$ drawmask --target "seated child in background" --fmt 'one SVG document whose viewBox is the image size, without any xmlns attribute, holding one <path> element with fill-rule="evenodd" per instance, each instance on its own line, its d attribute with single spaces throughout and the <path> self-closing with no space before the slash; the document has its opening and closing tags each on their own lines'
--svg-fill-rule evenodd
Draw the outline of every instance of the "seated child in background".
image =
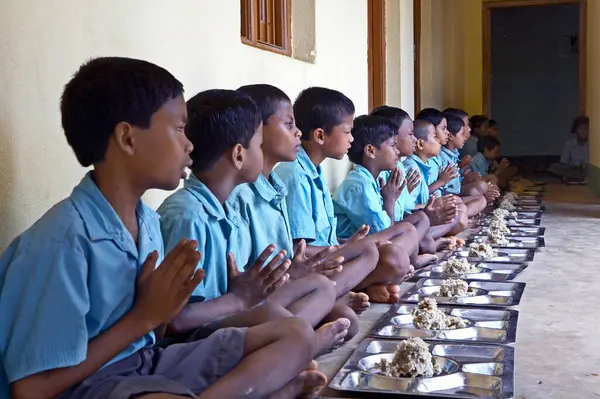
<svg viewBox="0 0 600 399">
<path fill-rule="evenodd" d="M 396 125 L 382 117 L 370 115 L 364 115 L 355 119 L 352 134 L 354 138 L 348 156 L 354 166 L 345 179 L 337 188 L 333 197 L 334 211 L 337 221 L 337 237 L 348 238 L 366 224 L 369 228 L 369 234 L 379 235 L 381 240 L 388 240 L 406 249 L 409 244 L 412 250 L 411 261 L 415 268 L 423 267 L 437 260 L 437 256 L 430 254 L 419 254 L 421 237 L 415 237 L 415 243 L 397 242 L 398 230 L 402 231 L 408 227 L 416 229 L 410 222 L 394 222 L 398 219 L 395 214 L 396 204 L 407 183 L 400 168 L 397 167 L 399 152 L 397 148 L 398 129 Z M 385 171 L 391 171 L 391 175 L 384 184 L 384 178 L 378 178 Z M 431 241 L 430 248 L 435 244 Z"/>
<path fill-rule="evenodd" d="M 302 145 L 294 162 L 282 163 L 275 168 L 275 172 L 284 183 L 288 192 L 286 196 L 287 206 L 290 210 L 289 217 L 291 235 L 295 242 L 306 241 L 313 253 L 323 247 L 340 245 L 337 236 L 337 220 L 334 214 L 332 198 L 325 178 L 321 169 L 321 163 L 326 159 L 342 159 L 350 148 L 353 138 L 351 133 L 355 110 L 352 101 L 338 91 L 317 87 L 313 87 L 302 91 L 294 103 L 293 108 L 296 124 L 302 133 Z M 399 289 L 398 285 L 410 271 L 410 261 L 407 254 L 397 245 L 389 244 L 376 246 L 373 240 L 362 239 L 368 235 L 368 227 L 364 226 L 352 237 L 341 243 L 340 250 L 336 254 L 348 262 L 359 256 L 366 256 L 368 261 L 360 262 L 347 274 L 354 279 L 342 282 L 345 286 L 341 291 L 357 290 L 366 292 L 373 302 L 397 301 Z M 377 265 L 372 271 L 372 247 L 379 253 Z"/>
<path fill-rule="evenodd" d="M 420 177 L 419 186 L 411 195 L 416 204 L 423 204 L 428 202 L 432 196 L 429 186 L 437 180 L 436 176 L 432 176 L 432 170 L 437 168 L 433 163 L 432 158 L 438 156 L 441 150 L 441 145 L 434 126 L 431 122 L 424 120 L 416 119 L 414 123 L 414 134 L 417 140 L 414 154 L 403 161 L 406 168 L 415 168 L 419 171 Z M 457 214 L 452 223 L 442 226 L 447 231 L 437 232 L 443 236 L 450 234 L 457 234 L 465 230 L 468 226 L 468 218 L 464 204 L 460 203 L 457 206 Z M 457 198 L 454 196 L 450 196 L 452 199 Z M 441 225 L 439 230 L 443 230 Z"/>
<path fill-rule="evenodd" d="M 473 171 L 478 173 L 487 181 L 498 186 L 503 189 L 508 187 L 509 181 L 515 176 L 516 172 L 515 168 L 511 167 L 507 159 L 505 158 L 500 161 L 497 169 L 494 173 L 490 173 L 489 167 L 491 162 L 500 158 L 501 142 L 495 137 L 487 135 L 482 138 L 478 141 L 478 146 L 479 152 L 473 156 L 471 167 Z"/>
<path fill-rule="evenodd" d="M 183 238 L 195 240 L 202 255 L 196 267 L 205 273 L 204 281 L 194 290 L 193 299 L 200 298 L 204 301 L 192 300 L 171 323 L 169 332 L 179 335 L 195 331 L 194 336 L 206 335 L 219 328 L 254 326 L 274 319 L 297 316 L 308 321 L 311 326 L 317 326 L 332 309 L 335 301 L 335 290 L 332 283 L 324 276 L 315 273 L 289 282 L 287 271 L 291 264 L 284 249 L 276 253 L 274 245 L 269 244 L 257 258 L 249 258 L 249 238 L 244 236 L 244 223 L 234 209 L 225 209 L 224 204 L 236 186 L 256 180 L 263 167 L 261 115 L 250 96 L 231 90 L 209 90 L 192 97 L 187 103 L 188 121 L 184 132 L 195 148 L 190 155 L 193 161 L 192 173 L 184 182 L 184 186 L 168 197 L 159 208 L 161 228 L 167 249 L 173 248 Z M 317 332 L 319 354 L 327 351 L 347 333 L 350 321 L 342 319 L 334 323 L 323 326 Z M 250 262 L 254 262 L 245 271 L 244 267 Z"/>
<path fill-rule="evenodd" d="M 368 260 L 360 256 L 346 262 L 343 267 L 339 265 L 340 260 L 333 254 L 336 247 L 332 246 L 308 258 L 306 241 L 301 240 L 295 247 L 291 233 L 288 210 L 285 198 L 287 190 L 284 184 L 273 171 L 274 166 L 281 162 L 291 162 L 295 160 L 301 147 L 301 134 L 296 126 L 291 101 L 285 93 L 276 87 L 264 84 L 242 86 L 237 91 L 249 95 L 257 106 L 261 114 L 263 126 L 263 139 L 261 148 L 263 155 L 263 168 L 256 181 L 238 186 L 228 198 L 227 205 L 239 213 L 244 222 L 251 244 L 250 259 L 258 257 L 265 247 L 273 243 L 276 247 L 286 249 L 288 259 L 292 257 L 292 264 L 288 272 L 292 280 L 315 274 L 323 274 L 335 281 L 336 301 L 333 312 L 326 316 L 326 320 L 336 319 L 340 316 L 350 319 L 351 323 L 347 339 L 358 333 L 358 322 L 357 313 L 362 313 L 369 305 L 367 294 L 350 292 L 344 280 L 353 281 L 358 267 L 365 267 L 361 280 L 368 275 L 369 265 L 364 266 Z M 377 257 L 373 257 L 371 269 L 375 267 Z"/>
<path fill-rule="evenodd" d="M 497 138 L 499 139 L 499 128 L 498 124 L 496 120 L 491 119 L 488 121 L 488 125 L 487 134 Z"/>
<path fill-rule="evenodd" d="M 449 135 L 447 143 L 442 148 L 439 156 L 433 159 L 438 163 L 440 168 L 446 168 L 451 165 L 458 168 L 459 149 L 464 145 L 465 139 L 465 126 L 462 119 L 451 114 L 444 114 L 446 119 Z M 459 175 L 443 187 L 444 193 L 448 193 L 460 196 L 467 209 L 467 216 L 472 217 L 483 211 L 487 205 L 486 199 L 480 192 L 480 186 L 487 190 L 487 185 L 483 182 L 476 182 L 471 184 L 471 187 L 466 186 L 462 188 L 462 177 Z"/>
<path fill-rule="evenodd" d="M 460 152 L 461 158 L 469 156 L 473 157 L 477 154 L 478 150 L 478 141 L 483 137 L 487 135 L 489 124 L 489 120 L 486 116 L 482 115 L 474 115 L 469 119 L 470 129 L 470 137 L 466 140 L 465 144 Z"/>
<path fill-rule="evenodd" d="M 453 241 L 443 237 L 449 230 L 442 225 L 450 225 L 455 219 L 457 212 L 454 198 L 448 196 L 436 201 L 434 196 L 425 204 L 416 206 L 414 198 L 410 195 L 420 186 L 420 174 L 418 168 L 406 169 L 403 162 L 405 158 L 413 155 L 416 144 L 413 121 L 405 111 L 399 108 L 388 106 L 379 106 L 372 111 L 371 115 L 380 116 L 392 122 L 398 128 L 397 142 L 396 146 L 401 158 L 396 165 L 405 175 L 406 185 L 396 203 L 395 214 L 395 221 L 402 220 L 413 224 L 417 228 L 421 242 L 421 253 L 428 253 L 441 250 Z M 385 183 L 390 178 L 391 172 L 386 170 L 380 174 Z M 435 240 L 432 247 L 431 240 Z"/>
<path fill-rule="evenodd" d="M 588 141 L 589 133 L 589 118 L 586 116 L 579 116 L 574 120 L 570 131 L 572 135 L 566 142 L 563 148 L 560 163 L 555 163 L 550 167 L 549 171 L 561 178 L 564 183 L 577 183 L 584 182 L 587 176 L 587 167 L 589 160 L 589 145 Z"/>
<path fill-rule="evenodd" d="M 154 345 L 167 323 L 178 314 L 202 279 L 204 272 L 195 270 L 199 258 L 194 241 L 183 240 L 165 257 L 158 216 L 140 200 L 147 189 L 175 189 L 191 162 L 189 154 L 193 147 L 185 136 L 186 111 L 182 84 L 163 68 L 141 60 L 111 57 L 94 59 L 84 64 L 65 87 L 61 101 L 62 125 L 68 142 L 82 166 L 93 168 L 67 198 L 56 205 L 32 226 L 12 242 L 0 260 L 0 397 L 62 399 L 178 397 L 229 398 L 248 391 L 248 397 L 261 398 L 277 395 L 288 397 L 311 393 L 327 379 L 313 365 L 306 371 L 315 354 L 315 335 L 309 324 L 298 318 L 290 318 L 247 329 L 222 329 L 204 340 L 157 349 Z"/>
</svg>

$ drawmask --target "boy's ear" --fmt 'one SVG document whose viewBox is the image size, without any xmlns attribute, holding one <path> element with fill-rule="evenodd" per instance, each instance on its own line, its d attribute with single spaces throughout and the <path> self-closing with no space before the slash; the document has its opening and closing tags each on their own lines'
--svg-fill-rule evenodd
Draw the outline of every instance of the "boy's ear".
<svg viewBox="0 0 600 399">
<path fill-rule="evenodd" d="M 364 148 L 364 155 L 369 158 L 374 159 L 376 155 L 376 150 L 374 146 L 370 144 L 367 144 Z"/>
<path fill-rule="evenodd" d="M 133 155 L 135 152 L 134 146 L 135 144 L 135 130 L 129 123 L 125 122 L 119 122 L 115 127 L 113 137 L 118 147 L 128 155 Z"/>
<path fill-rule="evenodd" d="M 325 144 L 324 143 L 325 133 L 323 129 L 319 128 L 315 129 L 314 129 L 312 133 L 312 137 L 313 141 L 321 145 Z"/>
<path fill-rule="evenodd" d="M 416 143 L 416 147 L 418 150 L 422 150 L 424 149 L 424 145 L 425 141 L 422 139 L 417 139 Z"/>
<path fill-rule="evenodd" d="M 242 145 L 238 143 L 230 150 L 230 158 L 232 163 L 237 170 L 241 170 L 243 166 L 244 158 L 243 146 Z"/>
</svg>

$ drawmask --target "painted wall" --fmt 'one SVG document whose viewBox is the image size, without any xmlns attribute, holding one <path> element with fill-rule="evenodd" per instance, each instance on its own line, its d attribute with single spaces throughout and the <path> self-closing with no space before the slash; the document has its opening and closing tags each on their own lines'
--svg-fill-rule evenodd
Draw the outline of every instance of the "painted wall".
<svg viewBox="0 0 600 399">
<path fill-rule="evenodd" d="M 598 129 L 600 118 L 600 76 L 597 71 L 600 71 L 600 27 L 597 22 L 600 20 L 600 2 L 593 0 L 587 2 L 587 72 L 587 100 L 586 102 L 587 112 L 590 118 L 591 129 L 590 140 L 590 162 L 591 164 L 589 172 L 590 188 L 598 195 L 600 195 L 600 134 Z"/>
<path fill-rule="evenodd" d="M 329 0 L 316 2 L 316 62 L 311 64 L 245 46 L 239 40 L 240 13 L 238 1 L 179 0 L 176 7 L 166 1 L 152 0 L 59 0 L 3 0 L 0 16 L 0 152 L 0 248 L 4 248 L 10 240 L 43 214 L 49 207 L 69 194 L 85 172 L 77 163 L 63 136 L 60 126 L 58 103 L 62 87 L 82 62 L 93 56 L 112 55 L 143 58 L 166 67 L 184 83 L 189 96 L 208 88 L 235 88 L 243 84 L 264 82 L 279 86 L 293 98 L 303 89 L 311 85 L 322 85 L 343 91 L 354 101 L 359 113 L 367 112 L 368 102 L 367 73 L 367 35 L 366 0 Z M 348 163 L 343 161 L 326 164 L 326 171 L 332 185 L 340 181 L 347 171 Z M 150 205 L 157 206 L 168 193 L 151 191 L 146 198 Z"/>
</svg>

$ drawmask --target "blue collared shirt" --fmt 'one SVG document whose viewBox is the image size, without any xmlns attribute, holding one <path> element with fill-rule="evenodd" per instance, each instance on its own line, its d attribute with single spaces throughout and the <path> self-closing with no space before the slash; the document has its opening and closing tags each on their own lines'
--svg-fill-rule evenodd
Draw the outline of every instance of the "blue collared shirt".
<svg viewBox="0 0 600 399">
<path fill-rule="evenodd" d="M 404 160 L 404 165 L 407 170 L 414 169 L 418 171 L 420 178 L 420 185 L 409 195 L 410 199 L 410 210 L 414 209 L 416 205 L 425 204 L 429 201 L 430 196 L 429 191 L 429 185 L 434 183 L 435 180 L 432 181 L 432 177 L 430 172 L 432 168 L 432 161 L 431 159 L 426 163 L 421 160 L 417 155 L 413 155 Z"/>
<path fill-rule="evenodd" d="M 560 162 L 574 167 L 579 167 L 589 162 L 589 141 L 586 141 L 583 145 L 578 142 L 577 136 L 573 135 L 565 144 L 563 148 Z"/>
<path fill-rule="evenodd" d="M 459 151 L 455 149 L 456 150 L 450 150 L 443 146 L 440 155 L 436 157 L 442 166 L 444 168 L 451 164 L 457 166 L 459 161 Z M 458 195 L 461 191 L 461 183 L 463 179 L 462 173 L 458 176 L 445 185 L 443 189 L 444 193 L 448 193 Z"/>
<path fill-rule="evenodd" d="M 289 210 L 290 231 L 293 239 L 306 239 L 309 245 L 318 246 L 328 246 L 339 245 L 336 233 L 337 222 L 334 213 L 332 200 L 329 188 L 320 166 L 316 167 L 312 162 L 305 150 L 301 148 L 295 161 L 282 163 L 276 167 L 275 172 L 285 185 L 288 191 L 286 198 L 287 206 Z"/>
<path fill-rule="evenodd" d="M 293 257 L 293 240 L 290 229 L 287 205 L 285 199 L 288 190 L 275 173 L 271 173 L 268 180 L 262 173 L 255 182 L 238 186 L 227 201 L 228 209 L 237 212 L 245 222 L 240 226 L 247 229 L 248 240 L 241 240 L 250 243 L 249 253 L 251 261 L 255 260 L 264 250 L 268 246 L 274 243 L 276 250 L 273 256 L 282 249 L 286 250 L 289 258 Z"/>
<path fill-rule="evenodd" d="M 406 186 L 401 193 L 401 194 L 396 202 L 394 212 L 394 216 L 395 222 L 401 221 L 404 217 L 404 213 L 411 213 L 412 209 L 414 209 L 414 204 L 410 198 L 408 187 Z M 403 176 L 403 180 L 407 180 L 406 179 L 407 174 L 410 170 L 404 167 L 403 160 L 399 160 L 397 164 L 397 168 L 401 169 Z M 391 171 L 385 171 L 380 174 L 379 178 L 383 178 L 385 184 L 387 182 L 391 174 Z"/>
<path fill-rule="evenodd" d="M 171 250 L 183 239 L 197 240 L 198 244 L 197 250 L 202 254 L 197 268 L 204 269 L 205 276 L 192 295 L 196 297 L 203 297 L 207 300 L 215 299 L 227 293 L 228 289 L 227 253 L 235 253 L 238 269 L 242 272 L 249 259 L 249 254 L 244 250 L 250 246 L 242 242 L 240 232 L 241 217 L 235 215 L 234 211 L 226 213 L 223 206 L 203 182 L 192 174 L 184 182 L 184 187 L 169 196 L 159 208 L 161 230 L 167 251 Z"/>
<path fill-rule="evenodd" d="M 379 183 L 375 178 L 367 169 L 360 165 L 355 165 L 335 191 L 333 198 L 335 216 L 337 217 L 337 236 L 343 239 L 348 239 L 359 230 L 362 225 L 368 225 L 370 229 L 369 233 L 376 233 L 391 227 L 392 221 L 384 209 Z"/>
<path fill-rule="evenodd" d="M 478 172 L 482 176 L 487 176 L 489 173 L 489 164 L 481 152 L 478 152 L 478 153 L 474 155 L 472 159 L 471 170 L 474 172 Z"/>
<path fill-rule="evenodd" d="M 143 264 L 151 252 L 158 251 L 160 264 L 163 258 L 163 247 L 157 214 L 140 201 L 136 210 L 139 230 L 137 246 L 128 230 L 88 173 L 73 191 L 70 197 L 55 205 L 32 226 L 12 242 L 0 259 L 0 390 L 0 397 L 9 398 L 8 383 L 45 371 L 78 365 L 86 359 L 88 342 L 112 326 L 132 308 L 136 289 L 136 280 Z M 150 332 L 132 343 L 107 364 L 113 363 L 155 343 L 154 333 Z"/>
<path fill-rule="evenodd" d="M 460 155 L 462 159 L 463 158 L 467 156 L 475 156 L 478 152 L 478 143 L 479 139 L 473 133 L 466 141 L 463 147 L 460 151 Z"/>
</svg>

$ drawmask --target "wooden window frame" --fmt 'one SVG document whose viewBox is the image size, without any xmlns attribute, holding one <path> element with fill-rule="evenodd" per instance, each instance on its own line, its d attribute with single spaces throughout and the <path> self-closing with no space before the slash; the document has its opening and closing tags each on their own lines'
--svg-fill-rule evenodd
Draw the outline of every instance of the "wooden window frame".
<svg viewBox="0 0 600 399">
<path fill-rule="evenodd" d="M 240 35 L 242 43 L 253 47 L 287 56 L 292 56 L 291 43 L 291 0 L 271 0 L 274 2 L 280 2 L 283 9 L 279 11 L 283 17 L 283 25 L 281 29 L 282 39 L 283 46 L 279 46 L 258 40 L 259 32 L 261 22 L 258 11 L 260 9 L 261 1 L 270 1 L 268 0 L 240 0 L 241 11 L 240 9 L 241 23 Z M 244 36 L 245 29 L 249 34 L 248 36 Z"/>
<path fill-rule="evenodd" d="M 369 0 L 367 4 L 368 30 L 368 84 L 369 110 L 386 103 L 386 47 L 385 24 L 385 0 Z"/>
</svg>

